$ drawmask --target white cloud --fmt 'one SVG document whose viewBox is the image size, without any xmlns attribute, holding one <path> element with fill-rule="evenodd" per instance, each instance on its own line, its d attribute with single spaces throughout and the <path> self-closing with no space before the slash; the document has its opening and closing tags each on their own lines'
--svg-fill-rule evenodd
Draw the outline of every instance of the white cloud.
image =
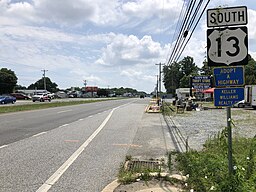
<svg viewBox="0 0 256 192">
<path fill-rule="evenodd" d="M 128 70 L 124 70 L 121 72 L 121 76 L 122 75 L 126 76 L 130 78 L 135 78 L 140 79 L 140 78 L 142 74 L 142 72 L 132 69 L 126 69 Z"/>
<path fill-rule="evenodd" d="M 154 63 L 165 62 L 178 17 L 183 4 L 183 0 L 133 0 L 129 1 L 113 0 L 60 0 L 0 0 L 0 42 L 1 46 L 0 53 L 1 66 L 5 66 L 16 71 L 19 76 L 19 81 L 27 85 L 32 84 L 31 80 L 37 80 L 41 75 L 41 69 L 49 69 L 48 73 L 53 80 L 62 87 L 79 86 L 83 84 L 82 80 L 87 79 L 90 84 L 106 87 L 107 85 L 116 86 L 132 87 L 150 92 L 155 86 L 158 67 Z M 180 59 L 188 55 L 193 57 L 197 65 L 201 66 L 203 60 L 206 55 L 206 21 L 202 20 Z M 249 34 L 249 51 L 255 58 L 256 44 L 256 14 L 255 5 L 248 0 L 245 1 L 248 7 L 249 22 L 248 26 Z M 242 4 L 239 0 L 218 0 L 210 2 L 209 8 L 227 4 L 232 6 Z"/>
<path fill-rule="evenodd" d="M 93 5 L 93 4 L 88 1 L 80 0 L 73 1 L 67 0 L 56 1 L 48 0 L 34 0 L 34 9 L 36 10 L 36 14 L 45 20 L 45 22 L 52 22 L 59 23 L 63 25 L 74 24 L 79 24 L 90 19 L 94 13 L 95 9 Z"/>
<path fill-rule="evenodd" d="M 128 36 L 122 35 L 117 35 L 112 39 L 111 43 L 106 46 L 103 50 L 103 52 L 102 57 L 97 60 L 97 63 L 109 66 L 120 65 L 120 66 L 125 65 L 136 65 L 141 64 L 152 65 L 152 61 L 158 60 L 162 58 L 165 52 L 161 46 L 159 42 L 154 42 L 150 36 L 145 36 L 141 39 L 138 39 L 136 36 L 132 35 Z"/>
<path fill-rule="evenodd" d="M 255 28 L 256 24 L 256 11 L 254 10 L 249 9 L 248 12 L 249 18 L 248 23 L 248 27 L 249 31 L 248 29 L 249 37 L 248 35 L 249 40 L 251 39 L 256 40 L 256 26 Z"/>
</svg>

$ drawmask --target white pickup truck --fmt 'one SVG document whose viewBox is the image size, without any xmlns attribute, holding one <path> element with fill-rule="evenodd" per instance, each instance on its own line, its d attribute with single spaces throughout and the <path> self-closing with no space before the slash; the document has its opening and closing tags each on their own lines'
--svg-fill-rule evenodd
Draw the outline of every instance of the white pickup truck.
<svg viewBox="0 0 256 192">
<path fill-rule="evenodd" d="M 32 96 L 32 100 L 33 102 L 38 101 L 43 102 L 47 100 L 50 102 L 51 102 L 51 98 L 49 97 L 47 93 L 38 93 Z"/>
</svg>

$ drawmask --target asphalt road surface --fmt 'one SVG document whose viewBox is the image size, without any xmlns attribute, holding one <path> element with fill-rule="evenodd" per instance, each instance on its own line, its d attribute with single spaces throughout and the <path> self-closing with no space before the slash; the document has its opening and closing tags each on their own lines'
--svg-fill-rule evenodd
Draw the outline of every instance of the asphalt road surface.
<svg viewBox="0 0 256 192">
<path fill-rule="evenodd" d="M 39 192 L 54 191 L 58 192 L 63 191 L 76 191 L 99 192 L 110 182 L 116 177 L 120 163 L 124 161 L 125 156 L 135 136 L 145 108 L 149 101 L 148 99 L 124 99 L 79 105 L 15 113 L 0 115 L 0 192 L 24 192 L 37 191 Z"/>
</svg>

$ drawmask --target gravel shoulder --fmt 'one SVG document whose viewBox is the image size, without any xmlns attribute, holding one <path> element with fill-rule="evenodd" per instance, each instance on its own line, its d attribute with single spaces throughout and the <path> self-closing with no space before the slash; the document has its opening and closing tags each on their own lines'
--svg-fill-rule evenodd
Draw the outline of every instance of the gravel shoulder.
<svg viewBox="0 0 256 192">
<path fill-rule="evenodd" d="M 184 137 L 188 139 L 189 146 L 193 149 L 197 150 L 201 150 L 203 147 L 203 145 L 207 139 L 215 135 L 227 126 L 227 112 L 225 107 L 221 109 L 213 109 L 198 111 L 187 111 L 183 114 L 175 114 L 172 118 Z M 256 122 L 256 111 L 249 108 L 242 109 L 238 108 L 232 108 L 231 111 L 232 115 L 231 115 L 233 126 L 232 133 L 233 131 L 233 136 L 249 137 L 254 137 L 256 134 L 255 126 Z"/>
</svg>

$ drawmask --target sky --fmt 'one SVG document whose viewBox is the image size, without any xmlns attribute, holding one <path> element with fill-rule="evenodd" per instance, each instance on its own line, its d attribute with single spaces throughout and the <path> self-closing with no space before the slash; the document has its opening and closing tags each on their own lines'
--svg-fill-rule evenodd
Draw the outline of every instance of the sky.
<svg viewBox="0 0 256 192">
<path fill-rule="evenodd" d="M 13 70 L 18 78 L 18 84 L 28 86 L 42 78 L 43 70 L 47 70 L 46 75 L 62 89 L 73 87 L 83 87 L 85 79 L 88 86 L 97 86 L 101 88 L 128 87 L 149 93 L 153 91 L 155 87 L 159 67 L 154 64 L 166 63 L 170 55 L 170 51 L 174 43 L 173 37 L 181 9 L 184 0 L 65 0 L 0 0 L 0 68 L 4 67 Z M 256 3 L 251 0 L 211 0 L 207 8 L 211 9 L 220 6 L 224 7 L 235 6 L 247 6 L 248 16 L 248 23 L 249 53 L 256 60 Z M 206 57 L 206 13 L 205 13 L 181 57 L 192 56 L 197 66 L 201 67 L 203 61 Z"/>
</svg>

